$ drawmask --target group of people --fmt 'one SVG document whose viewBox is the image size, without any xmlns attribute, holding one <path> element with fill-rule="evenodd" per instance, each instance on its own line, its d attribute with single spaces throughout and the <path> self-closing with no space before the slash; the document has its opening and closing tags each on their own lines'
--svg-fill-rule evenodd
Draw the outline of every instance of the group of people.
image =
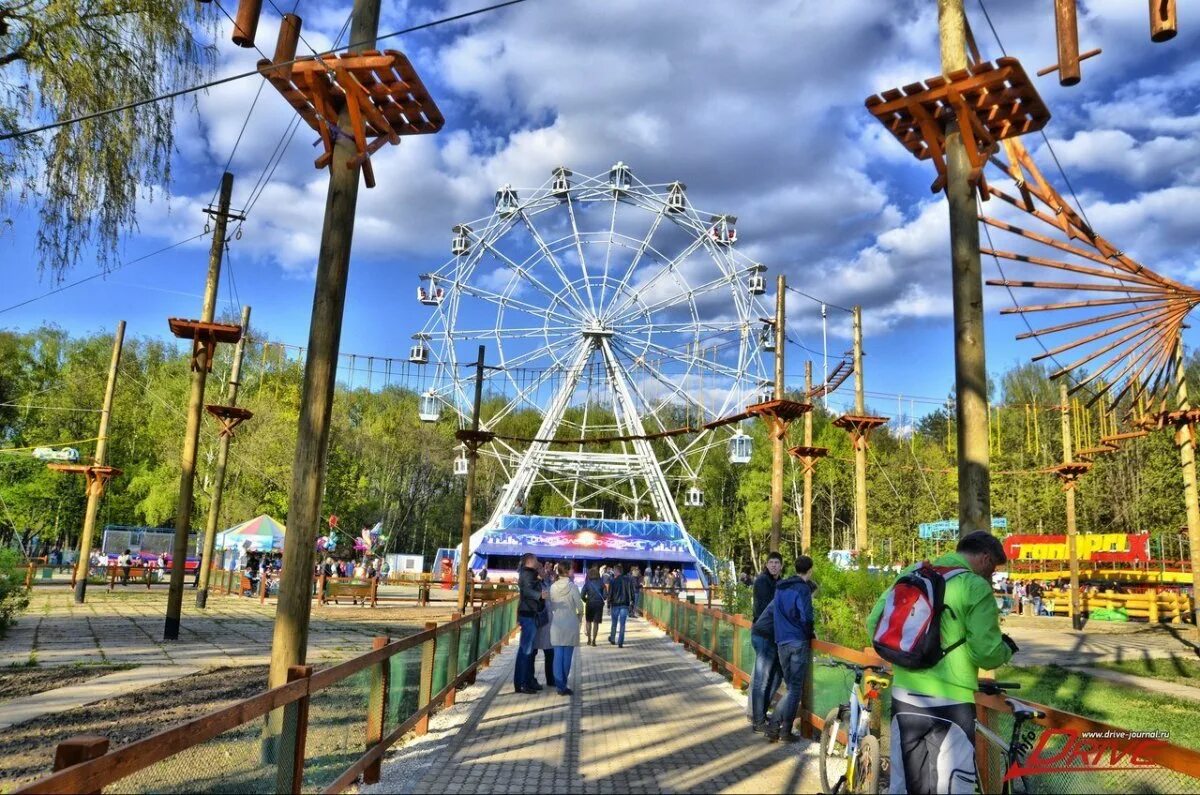
<svg viewBox="0 0 1200 795">
<path fill-rule="evenodd" d="M 664 590 L 671 593 L 677 593 L 686 589 L 686 583 L 682 573 L 678 568 L 667 570 L 662 565 L 648 569 L 647 576 L 649 587 Z"/>
<path fill-rule="evenodd" d="M 975 694 L 979 686 L 978 671 L 1003 666 L 1020 649 L 1000 628 L 1000 613 L 991 583 L 996 569 L 1007 562 L 1001 542 L 988 531 L 976 531 L 961 537 L 954 552 L 904 568 L 892 586 L 879 597 L 866 621 L 877 652 L 893 663 L 890 792 L 974 793 L 978 777 L 975 758 Z M 797 558 L 794 575 L 782 579 L 783 561 L 779 554 L 771 551 L 763 572 L 754 580 L 752 641 L 756 654 L 749 704 L 752 731 L 765 734 L 769 740 L 795 741 L 792 729 L 817 628 L 813 602 L 812 560 L 805 555 Z M 917 661 L 902 665 L 887 648 L 895 636 L 911 632 L 912 614 L 897 607 L 906 604 L 897 592 L 916 581 L 930 576 L 940 581 L 941 595 L 933 599 L 941 616 L 935 645 Z M 788 691 L 770 716 L 767 712 L 781 683 Z M 927 621 L 917 634 L 929 631 Z"/>
<path fill-rule="evenodd" d="M 638 567 L 631 567 L 627 573 L 622 563 L 603 567 L 593 565 L 588 569 L 582 590 L 575 584 L 571 563 L 540 563 L 534 553 L 526 553 L 521 559 L 518 580 L 519 599 L 517 612 L 520 634 L 514 671 L 514 691 L 523 694 L 534 694 L 547 687 L 554 687 L 559 695 L 569 696 L 573 693 L 569 684 L 575 649 L 580 645 L 580 632 L 586 622 L 586 644 L 595 646 L 603 619 L 604 605 L 608 605 L 611 619 L 609 643 L 618 647 L 624 647 L 626 623 L 629 613 L 640 608 L 643 579 Z M 545 686 L 536 679 L 536 655 L 539 650 L 544 654 Z"/>
<path fill-rule="evenodd" d="M 336 560 L 331 556 L 327 556 L 323 562 L 318 564 L 316 574 L 331 577 L 365 580 L 369 580 L 377 578 L 386 579 L 390 573 L 390 567 L 386 559 L 365 558 L 359 561 L 351 560 Z"/>
<path fill-rule="evenodd" d="M 1042 616 L 1055 616 L 1055 604 L 1052 593 L 1038 581 L 1033 580 L 1028 583 L 1006 579 L 1000 586 L 996 595 L 1001 612 L 1013 612 L 1025 615 Z"/>
</svg>

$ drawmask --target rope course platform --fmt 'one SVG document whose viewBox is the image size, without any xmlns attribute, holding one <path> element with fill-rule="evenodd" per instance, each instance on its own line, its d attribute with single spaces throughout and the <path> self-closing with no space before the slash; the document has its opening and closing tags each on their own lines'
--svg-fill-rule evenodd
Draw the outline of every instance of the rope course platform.
<svg viewBox="0 0 1200 795">
<path fill-rule="evenodd" d="M 371 50 L 356 54 L 349 53 L 301 58 L 290 64 L 273 65 L 282 59 L 278 49 L 275 61 L 264 59 L 258 62 L 259 71 L 319 136 L 325 150 L 313 163 L 319 169 L 331 166 L 337 138 L 344 137 L 352 141 L 357 153 L 347 164 L 347 169 L 362 166 L 366 187 L 373 188 L 376 184 L 369 157 L 385 144 L 398 145 L 402 136 L 437 133 L 446 120 L 407 57 L 397 50 Z M 343 109 L 348 111 L 351 131 L 342 130 L 337 121 Z"/>
<path fill-rule="evenodd" d="M 103 495 L 108 481 L 123 474 L 122 470 L 115 467 L 103 465 L 74 464 L 64 463 L 49 463 L 48 468 L 52 470 L 69 474 L 84 474 L 86 483 L 86 493 L 90 495 L 95 489 L 99 497 Z"/>
<path fill-rule="evenodd" d="M 1084 461 L 1075 461 L 1062 463 L 1046 468 L 1044 472 L 1057 476 L 1060 480 L 1064 491 L 1073 490 L 1077 481 L 1092 468 L 1092 463 Z"/>
<path fill-rule="evenodd" d="M 886 424 L 890 418 L 875 416 L 844 414 L 836 418 L 832 422 L 833 426 L 848 431 L 857 450 L 860 444 L 865 448 L 869 443 L 870 432 L 875 428 Z"/>
<path fill-rule="evenodd" d="M 788 453 L 801 462 L 805 473 L 813 471 L 818 460 L 828 456 L 829 452 L 828 448 L 811 446 L 800 445 L 789 448 Z"/>
<path fill-rule="evenodd" d="M 176 338 L 193 340 L 193 349 L 191 369 L 196 372 L 203 365 L 207 372 L 211 372 L 215 345 L 222 343 L 236 343 L 241 339 L 242 329 L 240 325 L 219 323 L 179 318 L 168 318 L 169 329 Z"/>
<path fill-rule="evenodd" d="M 253 412 L 246 408 L 234 406 L 207 404 L 205 410 L 223 424 L 218 435 L 233 437 L 237 426 L 253 417 Z"/>
<path fill-rule="evenodd" d="M 971 181 L 979 190 L 983 199 L 988 197 L 982 171 L 990 155 L 996 151 L 999 141 L 1042 129 L 1050 119 L 1050 113 L 1018 60 L 1004 56 L 995 62 L 981 62 L 949 74 L 885 91 L 866 100 L 866 108 L 919 160 L 932 160 L 939 175 L 930 188 L 935 193 L 944 189 L 947 177 L 944 148 L 946 125 L 952 121 L 958 122 L 972 168 Z"/>
<path fill-rule="evenodd" d="M 801 418 L 813 409 L 811 404 L 783 399 L 774 399 L 747 406 L 746 413 L 751 416 L 761 417 L 768 425 L 771 438 L 784 438 L 791 422 Z"/>
</svg>

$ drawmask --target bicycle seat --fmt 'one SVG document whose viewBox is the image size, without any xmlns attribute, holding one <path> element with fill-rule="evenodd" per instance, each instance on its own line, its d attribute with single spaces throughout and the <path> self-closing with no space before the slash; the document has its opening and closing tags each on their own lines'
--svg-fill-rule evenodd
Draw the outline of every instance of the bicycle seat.
<svg viewBox="0 0 1200 795">
<path fill-rule="evenodd" d="M 1005 699 L 1005 703 L 1009 706 L 1015 716 L 1020 719 L 1036 719 L 1045 717 L 1045 713 L 1039 710 L 1035 709 L 1029 705 L 1013 699 Z"/>
</svg>

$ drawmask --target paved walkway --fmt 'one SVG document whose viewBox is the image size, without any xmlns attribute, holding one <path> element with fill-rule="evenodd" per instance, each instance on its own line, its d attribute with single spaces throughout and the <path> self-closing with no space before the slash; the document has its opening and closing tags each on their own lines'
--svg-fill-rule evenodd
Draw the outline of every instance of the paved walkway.
<svg viewBox="0 0 1200 795">
<path fill-rule="evenodd" d="M 1186 625 L 1161 625 L 1154 627 L 1139 625 L 1126 631 L 1107 633 L 1101 630 L 1091 631 L 1075 631 L 1062 621 L 1042 628 L 1029 626 L 1026 622 L 1006 622 L 1003 628 L 1017 643 L 1021 650 L 1013 662 L 1018 665 L 1088 666 L 1100 662 L 1118 662 L 1135 659 L 1182 657 L 1196 659 L 1196 649 L 1192 642 L 1193 635 L 1192 628 Z"/>
<path fill-rule="evenodd" d="M 1200 687 L 1192 686 L 1177 682 L 1135 675 L 1103 668 L 1081 666 L 1074 669 L 1098 679 L 1124 685 L 1144 691 L 1189 701 L 1200 702 Z"/>
<path fill-rule="evenodd" d="M 779 792 L 820 791 L 814 744 L 771 744 L 749 730 L 740 701 L 726 682 L 645 622 L 631 619 L 624 649 L 608 645 L 602 633 L 599 647 L 579 647 L 575 657 L 571 698 L 560 697 L 550 688 L 537 695 L 519 695 L 511 691 L 515 644 L 510 644 L 473 689 L 481 691 L 434 719 L 432 733 L 400 748 L 386 761 L 378 788 L 364 787 L 363 791 L 422 793 L 561 792 L 603 793 L 634 792 Z M 544 678 L 539 654 L 537 677 Z"/>
<path fill-rule="evenodd" d="M 194 590 L 185 589 L 180 641 L 165 642 L 162 638 L 166 600 L 166 589 L 120 588 L 111 593 L 99 587 L 90 587 L 85 605 L 75 605 L 70 587 L 36 587 L 30 606 L 0 643 L 0 666 L 36 664 L 43 666 L 106 663 L 185 666 L 203 668 L 262 664 L 268 661 L 276 606 L 271 599 L 263 606 L 255 599 L 211 595 L 206 611 L 194 607 Z M 419 629 L 428 620 L 443 622 L 455 608 L 447 602 L 421 609 L 411 602 L 374 608 L 348 605 L 314 606 L 309 641 L 308 661 L 319 666 L 330 665 L 369 649 L 373 636 L 386 633 L 396 637 Z"/>
</svg>

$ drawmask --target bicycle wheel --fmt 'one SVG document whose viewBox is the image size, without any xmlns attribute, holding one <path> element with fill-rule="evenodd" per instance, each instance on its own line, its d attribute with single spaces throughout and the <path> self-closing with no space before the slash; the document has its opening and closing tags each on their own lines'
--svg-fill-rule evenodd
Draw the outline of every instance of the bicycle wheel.
<svg viewBox="0 0 1200 795">
<path fill-rule="evenodd" d="M 880 755 L 880 742 L 876 736 L 869 734 L 861 739 L 857 757 L 856 792 L 871 795 L 877 795 L 881 792 L 880 783 L 881 760 Z"/>
<path fill-rule="evenodd" d="M 819 743 L 819 768 L 823 793 L 831 794 L 845 792 L 846 776 L 849 762 L 846 745 L 838 740 L 836 730 L 847 731 L 846 720 L 849 711 L 847 704 L 833 709 L 826 715 Z"/>
</svg>

